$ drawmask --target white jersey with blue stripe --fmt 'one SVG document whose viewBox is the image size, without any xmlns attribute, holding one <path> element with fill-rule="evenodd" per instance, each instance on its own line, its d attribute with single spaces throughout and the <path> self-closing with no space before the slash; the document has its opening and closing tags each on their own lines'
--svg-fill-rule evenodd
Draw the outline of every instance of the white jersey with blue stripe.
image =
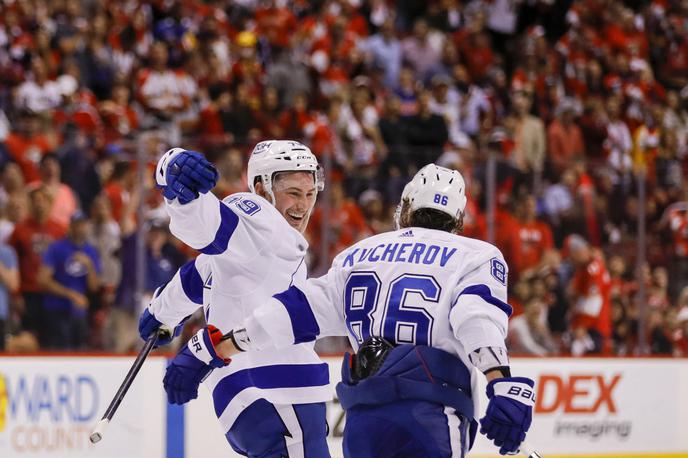
<svg viewBox="0 0 688 458">
<path fill-rule="evenodd" d="M 170 229 L 175 236 L 202 254 L 182 267 L 151 305 L 151 311 L 159 320 L 171 328 L 203 304 L 207 322 L 226 332 L 239 324 L 275 294 L 293 285 L 304 286 L 306 279 L 305 257 L 308 244 L 302 235 L 288 224 L 281 214 L 266 199 L 251 193 L 236 193 L 221 201 L 209 193 L 185 205 L 167 201 L 166 206 L 171 218 Z M 328 401 L 332 398 L 327 365 L 316 355 L 311 342 L 276 351 L 256 352 L 236 355 L 228 366 L 213 371 L 204 383 L 212 392 L 216 414 L 227 431 L 243 409 L 259 398 L 264 398 L 273 403 L 296 404 Z"/>
<path fill-rule="evenodd" d="M 370 336 L 383 337 L 396 344 L 430 345 L 458 356 L 468 368 L 474 368 L 468 354 L 485 346 L 505 350 L 505 341 L 511 308 L 507 303 L 507 266 L 500 251 L 494 246 L 485 242 L 435 230 L 420 228 L 407 228 L 368 238 L 339 253 L 325 277 L 308 280 L 304 286 L 299 285 L 275 296 L 269 303 L 258 309 L 244 324 L 253 348 L 262 349 L 312 340 L 314 336 L 347 335 L 354 350 Z"/>
</svg>

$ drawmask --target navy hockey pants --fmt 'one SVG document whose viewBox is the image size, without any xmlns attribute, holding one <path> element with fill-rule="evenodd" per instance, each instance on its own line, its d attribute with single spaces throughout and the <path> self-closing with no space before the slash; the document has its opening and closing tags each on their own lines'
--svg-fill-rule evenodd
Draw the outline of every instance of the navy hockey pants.
<svg viewBox="0 0 688 458">
<path fill-rule="evenodd" d="M 349 458 L 462 458 L 468 453 L 468 429 L 469 423 L 452 408 L 424 401 L 404 400 L 388 404 L 373 406 L 360 405 L 347 410 L 344 437 L 344 457 Z"/>
<path fill-rule="evenodd" d="M 327 425 L 325 419 L 325 403 L 319 403 L 288 405 L 279 405 L 273 404 L 263 399 L 259 399 L 246 408 L 239 416 L 226 435 L 227 439 L 234 450 L 241 455 L 251 458 L 330 458 L 327 443 Z"/>
</svg>

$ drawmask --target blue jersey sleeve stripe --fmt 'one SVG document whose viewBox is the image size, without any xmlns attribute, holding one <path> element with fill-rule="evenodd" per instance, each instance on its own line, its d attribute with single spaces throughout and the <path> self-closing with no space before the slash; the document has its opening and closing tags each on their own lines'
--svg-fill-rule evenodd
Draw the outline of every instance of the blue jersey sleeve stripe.
<svg viewBox="0 0 688 458">
<path fill-rule="evenodd" d="M 497 298 L 492 295 L 490 290 L 488 286 L 483 284 L 479 284 L 466 287 L 459 295 L 459 297 L 465 294 L 477 295 L 481 298 L 486 302 L 497 307 L 502 311 L 509 317 L 512 315 L 513 311 L 512 307 L 508 304 Z M 452 307 L 456 304 L 456 300 L 452 306 Z"/>
<path fill-rule="evenodd" d="M 294 286 L 290 286 L 286 291 L 272 296 L 281 302 L 287 310 L 291 321 L 294 337 L 294 344 L 314 341 L 320 333 L 320 329 L 311 307 L 304 293 L 298 288 Z"/>
<path fill-rule="evenodd" d="M 220 224 L 216 233 L 214 240 L 206 246 L 200 249 L 201 252 L 208 255 L 214 255 L 222 253 L 226 251 L 229 241 L 237 226 L 239 221 L 238 216 L 226 205 L 222 202 L 219 202 L 221 219 Z"/>
<path fill-rule="evenodd" d="M 318 364 L 290 364 L 266 366 L 250 368 L 238 371 L 225 377 L 216 385 L 212 395 L 216 414 L 218 419 L 234 397 L 247 388 L 254 387 L 261 389 L 300 388 L 329 385 L 329 370 L 326 363 Z"/>
<path fill-rule="evenodd" d="M 180 270 L 180 276 L 182 288 L 187 297 L 193 302 L 202 306 L 203 300 L 203 281 L 198 271 L 195 266 L 195 260 L 191 260 L 183 265 Z"/>
</svg>

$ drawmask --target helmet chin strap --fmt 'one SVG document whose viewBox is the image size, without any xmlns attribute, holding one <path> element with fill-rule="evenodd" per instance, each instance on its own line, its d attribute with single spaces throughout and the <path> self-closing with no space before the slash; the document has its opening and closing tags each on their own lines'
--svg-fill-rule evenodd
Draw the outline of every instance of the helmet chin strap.
<svg viewBox="0 0 688 458">
<path fill-rule="evenodd" d="M 259 194 L 255 188 L 253 192 L 254 193 L 263 197 L 267 200 L 275 207 L 276 200 L 272 188 L 272 182 L 268 185 L 266 185 L 266 180 L 261 179 L 260 181 L 263 192 Z"/>
<path fill-rule="evenodd" d="M 272 188 L 271 187 L 269 191 L 266 191 L 266 193 L 269 198 L 270 203 L 274 206 L 276 205 L 276 199 L 272 190 Z"/>
</svg>

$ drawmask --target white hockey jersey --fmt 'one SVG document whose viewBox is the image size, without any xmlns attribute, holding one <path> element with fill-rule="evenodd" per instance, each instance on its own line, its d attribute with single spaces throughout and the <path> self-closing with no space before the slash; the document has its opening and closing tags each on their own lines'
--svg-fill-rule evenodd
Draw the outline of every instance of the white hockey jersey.
<svg viewBox="0 0 688 458">
<path fill-rule="evenodd" d="M 308 280 L 305 286 L 296 285 L 303 293 L 280 294 L 258 310 L 243 323 L 254 349 L 265 349 L 305 341 L 311 336 L 347 335 L 354 350 L 370 336 L 383 337 L 396 344 L 412 344 L 433 346 L 458 356 L 470 370 L 474 367 L 467 355 L 482 347 L 504 348 L 511 307 L 507 303 L 507 266 L 500 251 L 491 244 L 441 231 L 419 228 L 407 228 L 370 237 L 345 250 L 336 257 L 328 273 L 321 278 Z"/>
<path fill-rule="evenodd" d="M 179 270 L 157 298 L 151 303 L 151 312 L 165 325 L 172 327 L 203 304 L 207 321 L 226 333 L 251 315 L 255 307 L 264 303 L 273 295 L 293 285 L 304 285 L 306 278 L 305 254 L 309 245 L 302 235 L 288 224 L 281 214 L 266 200 L 252 193 L 236 193 L 221 201 L 209 193 L 185 205 L 167 201 L 166 207 L 171 218 L 170 227 L 172 234 L 202 254 Z M 217 416 L 227 432 L 243 409 L 261 397 L 273 403 L 288 404 L 322 402 L 332 399 L 327 365 L 320 360 L 313 348 L 312 342 L 276 351 L 256 352 L 237 355 L 227 367 L 214 370 L 204 383 L 211 391 Z"/>
</svg>

